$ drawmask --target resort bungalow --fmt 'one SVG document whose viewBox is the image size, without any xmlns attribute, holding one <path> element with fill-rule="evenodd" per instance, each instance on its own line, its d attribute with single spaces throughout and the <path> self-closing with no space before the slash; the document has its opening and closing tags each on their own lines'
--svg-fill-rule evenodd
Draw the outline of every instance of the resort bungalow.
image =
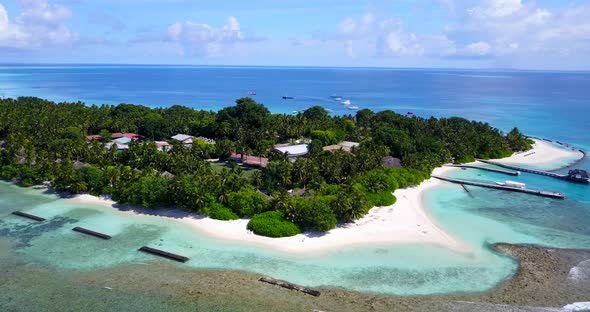
<svg viewBox="0 0 590 312">
<path fill-rule="evenodd" d="M 309 151 L 309 145 L 307 144 L 297 144 L 299 145 L 279 146 L 275 146 L 272 150 L 271 148 L 271 152 L 281 153 L 283 154 L 285 153 L 291 158 L 306 156 Z"/>
<path fill-rule="evenodd" d="M 127 145 L 133 140 L 127 137 L 120 137 L 118 138 L 113 140 L 114 142 L 122 144 Z"/>
<path fill-rule="evenodd" d="M 107 150 L 109 150 L 111 149 L 113 145 L 115 145 L 118 151 L 128 150 L 129 148 L 130 147 L 126 144 L 120 143 L 116 141 L 112 141 L 112 142 L 107 143 L 104 145 Z"/>
<path fill-rule="evenodd" d="M 133 133 L 112 133 L 111 135 L 112 139 L 115 139 L 126 138 L 130 140 L 137 141 L 139 141 L 143 139 L 143 136 Z"/>
<path fill-rule="evenodd" d="M 359 147 L 361 143 L 347 141 L 343 141 L 335 145 L 333 145 L 325 146 L 323 149 L 324 151 L 328 151 L 332 152 L 338 150 L 343 150 L 343 151 L 351 154 L 354 149 Z"/>
<path fill-rule="evenodd" d="M 176 135 L 171 137 L 171 139 L 182 142 L 183 144 L 188 146 L 192 146 L 193 141 L 195 138 L 195 137 L 190 135 L 184 134 L 178 134 Z"/>
<path fill-rule="evenodd" d="M 87 134 L 86 139 L 90 141 L 95 140 L 100 140 L 102 137 L 99 135 L 88 135 Z"/>
<path fill-rule="evenodd" d="M 232 153 L 230 157 L 230 159 L 238 163 L 242 163 L 243 165 L 255 167 L 266 167 L 269 161 L 269 159 L 268 158 L 251 155 L 244 155 L 240 154 Z"/>
<path fill-rule="evenodd" d="M 161 152 L 166 152 L 170 150 L 172 146 L 167 142 L 165 141 L 155 141 L 156 147 L 157 145 L 157 150 Z"/>
</svg>

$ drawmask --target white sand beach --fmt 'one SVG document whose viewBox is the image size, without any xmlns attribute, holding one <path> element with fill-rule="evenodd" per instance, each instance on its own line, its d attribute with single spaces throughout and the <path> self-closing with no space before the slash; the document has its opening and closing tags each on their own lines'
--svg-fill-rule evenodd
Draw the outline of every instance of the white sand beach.
<svg viewBox="0 0 590 312">
<path fill-rule="evenodd" d="M 270 238 L 256 235 L 247 230 L 248 219 L 229 221 L 221 221 L 196 215 L 179 218 L 161 217 L 168 218 L 173 222 L 178 222 L 188 225 L 196 231 L 214 238 L 254 245 L 267 247 L 277 250 L 290 253 L 316 253 L 351 246 L 378 244 L 412 244 L 416 243 L 433 244 L 459 252 L 469 253 L 469 246 L 451 235 L 433 220 L 423 202 L 424 190 L 447 183 L 431 178 L 418 186 L 410 188 L 396 190 L 394 194 L 397 198 L 397 202 L 393 205 L 388 207 L 375 207 L 364 217 L 352 223 L 339 226 L 325 234 L 307 233 L 285 238 Z M 537 141 L 533 150 L 500 160 L 505 163 L 515 163 L 533 165 L 567 161 L 572 162 L 582 157 L 581 153 L 569 150 L 544 141 Z M 115 202 L 89 195 L 80 195 L 73 199 L 81 203 L 105 205 L 111 207 Z M 458 169 L 449 167 L 435 168 L 433 174 L 443 175 L 449 171 Z M 138 214 L 133 211 L 123 211 L 129 214 Z"/>
<path fill-rule="evenodd" d="M 569 164 L 582 158 L 583 154 L 577 149 L 564 146 L 538 139 L 532 139 L 536 142 L 533 145 L 533 150 L 513 154 L 511 157 L 496 160 L 496 161 L 508 164 L 523 164 L 543 167 L 547 167 L 547 169 L 555 169 Z"/>
</svg>

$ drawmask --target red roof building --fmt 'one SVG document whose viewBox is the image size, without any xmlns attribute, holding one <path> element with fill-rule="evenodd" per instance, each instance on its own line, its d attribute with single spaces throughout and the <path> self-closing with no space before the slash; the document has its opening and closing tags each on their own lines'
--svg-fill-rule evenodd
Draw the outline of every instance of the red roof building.
<svg viewBox="0 0 590 312">
<path fill-rule="evenodd" d="M 251 155 L 243 155 L 243 158 L 241 154 L 232 153 L 230 157 L 230 159 L 242 164 L 250 166 L 259 167 L 266 167 L 269 161 L 269 159 L 268 158 Z"/>
<path fill-rule="evenodd" d="M 143 136 L 133 133 L 112 133 L 111 135 L 112 139 L 122 138 L 123 137 L 136 141 L 142 140 L 143 138 Z"/>
</svg>

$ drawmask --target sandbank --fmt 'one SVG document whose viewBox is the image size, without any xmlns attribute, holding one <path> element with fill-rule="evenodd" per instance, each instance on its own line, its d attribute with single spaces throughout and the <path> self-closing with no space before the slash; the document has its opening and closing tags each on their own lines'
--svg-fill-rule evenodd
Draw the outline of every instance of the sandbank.
<svg viewBox="0 0 590 312">
<path fill-rule="evenodd" d="M 537 139 L 532 139 L 536 142 L 533 145 L 533 149 L 529 151 L 516 153 L 509 157 L 495 160 L 499 162 L 509 164 L 521 164 L 542 167 L 545 169 L 555 169 L 569 165 L 584 157 L 583 153 L 573 147 L 569 147 L 546 141 Z"/>
</svg>

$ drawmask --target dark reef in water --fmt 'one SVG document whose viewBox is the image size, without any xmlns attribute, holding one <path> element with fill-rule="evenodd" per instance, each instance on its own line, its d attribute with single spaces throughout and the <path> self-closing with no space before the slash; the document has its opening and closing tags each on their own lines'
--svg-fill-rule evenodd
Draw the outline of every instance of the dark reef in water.
<svg viewBox="0 0 590 312">
<path fill-rule="evenodd" d="M 570 271 L 581 262 L 590 259 L 590 250 L 555 249 L 524 245 L 494 244 L 495 249 L 519 260 L 521 265 L 513 278 L 506 281 L 495 290 L 483 293 L 418 296 L 391 296 L 358 292 L 332 288 L 323 288 L 321 297 L 315 297 L 256 281 L 261 275 L 232 271 L 206 270 L 194 270 L 166 261 L 157 261 L 146 263 L 135 263 L 89 272 L 56 272 L 42 267 L 19 264 L 14 255 L 0 256 L 0 289 L 0 311 L 31 311 L 43 306 L 45 311 L 70 311 L 75 306 L 76 310 L 101 311 L 275 311 L 411 311 L 548 311 L 537 308 L 516 308 L 516 306 L 541 307 L 561 307 L 571 302 L 587 301 L 590 296 L 590 272 L 573 276 Z M 5 250 L 13 248 L 13 244 L 5 240 L 0 240 L 0 248 Z"/>
<path fill-rule="evenodd" d="M 6 222 L 0 219 L 0 239 L 5 238 L 10 238 L 16 240 L 16 247 L 19 248 L 30 246 L 30 241 L 46 232 L 52 231 L 61 228 L 66 225 L 78 222 L 78 220 L 66 217 L 56 216 L 50 220 L 41 223 L 31 222 L 20 225 L 2 226 Z"/>
</svg>

